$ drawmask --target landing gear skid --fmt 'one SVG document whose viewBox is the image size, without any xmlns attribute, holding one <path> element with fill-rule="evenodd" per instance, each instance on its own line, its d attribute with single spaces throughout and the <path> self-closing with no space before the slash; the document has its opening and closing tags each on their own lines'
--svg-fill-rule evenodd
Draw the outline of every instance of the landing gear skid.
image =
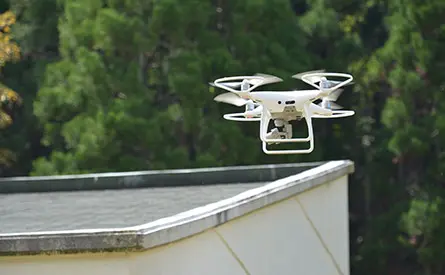
<svg viewBox="0 0 445 275">
<path fill-rule="evenodd" d="M 314 143 L 312 123 L 311 116 L 309 109 L 309 104 L 305 104 L 303 112 L 303 117 L 305 118 L 308 130 L 308 137 L 304 138 L 292 138 L 292 126 L 284 121 L 282 120 L 275 120 L 274 123 L 276 127 L 269 132 L 268 131 L 268 126 L 272 118 L 270 113 L 267 109 L 263 109 L 263 111 L 260 122 L 260 138 L 262 142 L 262 149 L 264 153 L 269 154 L 307 154 L 312 152 L 314 148 Z M 289 143 L 296 143 L 294 142 L 300 143 L 304 142 L 309 143 L 309 149 L 289 150 L 268 150 L 268 144 Z M 282 127 L 283 131 L 278 130 Z"/>
</svg>

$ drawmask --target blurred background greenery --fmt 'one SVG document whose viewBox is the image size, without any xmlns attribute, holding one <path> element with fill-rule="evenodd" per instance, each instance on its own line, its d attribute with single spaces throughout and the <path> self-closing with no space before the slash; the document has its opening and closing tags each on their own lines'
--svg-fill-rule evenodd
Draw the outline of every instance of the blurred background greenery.
<svg viewBox="0 0 445 275">
<path fill-rule="evenodd" d="M 239 0 L 235 1 L 223 0 L 0 0 L 0 67 L 0 173 L 1 177 L 23 175 L 44 175 L 137 170 L 350 159 L 357 165 L 350 187 L 351 274 L 445 274 L 445 205 L 444 201 L 445 139 L 445 0 Z M 234 123 L 221 118 L 223 113 L 239 110 L 233 106 L 214 102 L 213 97 L 221 91 L 209 87 L 208 82 L 219 77 L 260 73 L 274 74 L 286 80 L 273 86 L 278 89 L 307 87 L 289 77 L 296 73 L 315 69 L 352 73 L 356 84 L 346 89 L 337 103 L 356 111 L 355 117 L 333 120 L 316 120 L 314 127 L 316 133 L 315 150 L 310 155 L 269 156 L 262 153 L 258 136 L 258 123 Z"/>
</svg>

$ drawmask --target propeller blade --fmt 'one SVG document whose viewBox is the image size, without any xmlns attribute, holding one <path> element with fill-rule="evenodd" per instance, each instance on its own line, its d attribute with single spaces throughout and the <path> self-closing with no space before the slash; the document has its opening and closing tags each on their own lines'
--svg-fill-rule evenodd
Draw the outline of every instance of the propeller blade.
<svg viewBox="0 0 445 275">
<path fill-rule="evenodd" d="M 343 81 L 338 81 L 328 80 L 323 81 L 319 83 L 320 87 L 322 86 L 326 89 L 327 88 L 331 88 L 341 83 L 343 83 Z M 354 82 L 350 81 L 352 82 L 350 82 L 345 85 L 342 86 L 348 86 L 354 84 Z"/>
<path fill-rule="evenodd" d="M 336 101 L 341 94 L 344 90 L 342 89 L 337 89 L 332 92 L 326 97 L 324 98 L 327 100 L 332 101 Z"/>
<path fill-rule="evenodd" d="M 225 82 L 220 84 L 234 89 L 236 88 L 240 88 L 242 84 L 242 82 Z"/>
<path fill-rule="evenodd" d="M 281 79 L 277 77 L 276 76 L 263 73 L 256 73 L 255 76 L 260 76 L 266 78 L 272 78 Z"/>
<path fill-rule="evenodd" d="M 323 101 L 317 104 L 319 106 L 323 108 L 328 109 L 335 110 L 342 109 L 344 108 L 340 105 L 335 103 L 328 100 L 323 100 Z"/>
<path fill-rule="evenodd" d="M 336 85 L 343 82 L 344 81 L 337 81 L 329 80 L 327 81 L 333 84 L 332 86 Z M 353 81 L 349 82 L 349 83 L 344 86 L 346 86 L 354 84 L 354 82 Z"/>
<path fill-rule="evenodd" d="M 340 105 L 336 103 L 332 102 L 330 102 L 330 108 L 333 110 L 337 110 L 342 109 L 344 108 Z"/>
<path fill-rule="evenodd" d="M 258 76 L 263 77 L 263 80 L 257 81 L 259 80 L 251 80 L 250 82 L 258 83 L 262 83 L 262 85 L 275 83 L 284 81 L 280 78 L 275 76 L 261 73 L 256 73 L 255 76 Z M 254 85 L 256 84 L 250 83 Z"/>
<path fill-rule="evenodd" d="M 342 81 L 338 81 L 328 80 L 329 86 L 330 87 L 332 87 L 338 84 L 344 82 Z M 354 84 L 354 82 L 352 81 L 350 82 L 343 86 L 348 86 Z"/>
<path fill-rule="evenodd" d="M 244 99 L 233 93 L 229 92 L 228 93 L 224 93 L 219 95 L 214 98 L 215 101 L 220 102 L 231 104 L 239 107 L 244 105 L 249 101 L 245 99 Z"/>
<path fill-rule="evenodd" d="M 220 85 L 223 85 L 234 89 L 236 88 L 240 88 L 242 84 L 242 82 L 223 82 L 225 83 L 220 83 Z M 210 85 L 214 87 L 216 87 L 216 86 L 213 82 L 209 82 L 209 86 Z"/>
<path fill-rule="evenodd" d="M 299 79 L 301 80 L 304 75 L 308 74 L 317 73 L 321 73 L 325 72 L 325 69 L 320 69 L 322 70 L 318 70 L 308 71 L 304 72 L 293 75 L 292 78 Z M 313 83 L 319 82 L 321 77 L 322 76 L 311 76 L 313 77 L 309 77 L 308 80 Z"/>
<path fill-rule="evenodd" d="M 221 85 L 225 85 L 226 86 L 234 89 L 237 88 L 241 87 L 241 82 L 224 82 L 226 83 L 221 83 Z M 209 82 L 209 85 L 215 87 L 216 87 L 215 83 L 211 82 Z"/>
</svg>

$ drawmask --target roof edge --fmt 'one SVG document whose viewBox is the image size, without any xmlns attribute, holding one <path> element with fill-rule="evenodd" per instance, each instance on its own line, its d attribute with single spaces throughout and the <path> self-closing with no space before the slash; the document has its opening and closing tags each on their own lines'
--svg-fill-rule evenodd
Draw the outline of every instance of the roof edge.
<svg viewBox="0 0 445 275">
<path fill-rule="evenodd" d="M 0 178 L 0 194 L 40 192 L 81 191 L 112 189 L 183 186 L 198 185 L 212 185 L 217 183 L 224 184 L 242 182 L 246 183 L 255 182 L 271 181 L 291 175 L 323 164 L 325 162 L 310 162 L 306 163 L 296 163 L 280 164 L 258 165 L 234 166 L 203 168 L 190 169 L 156 170 L 127 172 L 105 173 L 49 176 Z"/>
</svg>

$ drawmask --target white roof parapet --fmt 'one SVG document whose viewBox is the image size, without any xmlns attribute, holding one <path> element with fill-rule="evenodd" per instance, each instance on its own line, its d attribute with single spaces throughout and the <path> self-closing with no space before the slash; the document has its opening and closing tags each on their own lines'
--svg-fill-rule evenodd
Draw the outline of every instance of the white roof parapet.
<svg viewBox="0 0 445 275">
<path fill-rule="evenodd" d="M 114 189 L 179 186 L 225 184 L 226 183 L 270 181 L 297 173 L 320 165 L 323 162 L 311 162 L 309 163 L 296 163 L 280 164 L 258 165 L 234 166 L 190 169 L 158 170 L 122 172 L 70 175 L 46 176 L 20 177 L 0 178 L 0 194 L 40 192 L 75 191 Z"/>
</svg>

